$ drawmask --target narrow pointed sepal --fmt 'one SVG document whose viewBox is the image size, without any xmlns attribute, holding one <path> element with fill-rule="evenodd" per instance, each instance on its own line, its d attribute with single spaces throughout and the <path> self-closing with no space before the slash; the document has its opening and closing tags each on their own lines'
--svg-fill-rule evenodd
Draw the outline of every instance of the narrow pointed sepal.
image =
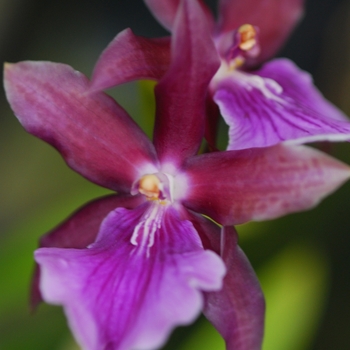
<svg viewBox="0 0 350 350">
<path fill-rule="evenodd" d="M 151 39 L 135 35 L 130 29 L 126 29 L 118 34 L 101 55 L 96 63 L 92 77 L 91 86 L 91 91 L 104 90 L 130 81 L 143 79 L 160 80 L 170 65 L 170 38 L 165 38 Z"/>
<path fill-rule="evenodd" d="M 186 175 L 188 190 L 182 200 L 184 205 L 191 210 L 207 215 L 223 225 L 239 224 L 253 220 L 259 221 L 276 218 L 286 214 L 311 208 L 318 204 L 323 198 L 334 191 L 350 177 L 350 168 L 345 164 L 314 149 L 304 146 L 279 145 L 267 148 L 259 148 L 237 151 L 216 152 L 202 155 L 188 159 L 183 170 Z"/>
<path fill-rule="evenodd" d="M 171 66 L 166 74 L 155 88 L 156 104 L 156 119 L 154 133 L 154 144 L 161 163 L 171 162 L 175 166 L 182 163 L 183 159 L 197 153 L 204 135 L 206 97 L 209 83 L 219 66 L 219 61 L 210 32 L 207 26 L 204 14 L 197 2 L 190 0 L 184 0 L 179 7 L 174 26 L 172 41 L 172 49 Z"/>
<path fill-rule="evenodd" d="M 36 251 L 35 257 L 42 270 L 41 289 L 45 301 L 56 304 L 62 304 L 69 319 L 70 327 L 81 346 L 88 350 L 113 349 L 158 349 L 166 340 L 171 330 L 177 325 L 191 323 L 199 314 L 203 305 L 203 296 L 201 291 L 212 291 L 221 289 L 225 268 L 221 260 L 215 253 L 203 250 L 198 234 L 189 221 L 180 221 L 177 213 L 174 208 L 155 203 L 147 203 L 133 210 L 118 209 L 109 214 L 103 223 L 96 242 L 87 249 L 81 250 L 72 249 L 42 248 Z"/>
<path fill-rule="evenodd" d="M 223 227 L 221 234 L 221 256 L 225 263 L 227 270 L 222 290 L 215 292 L 205 293 L 205 301 L 204 314 L 215 327 L 225 340 L 227 350 L 261 350 L 264 331 L 265 303 L 263 293 L 256 275 L 248 259 L 238 245 L 237 240 L 237 233 L 233 227 Z"/>
<path fill-rule="evenodd" d="M 103 92 L 93 93 L 89 92 L 89 80 L 81 73 L 76 71 L 67 65 L 49 62 L 36 62 L 27 61 L 14 64 L 6 64 L 4 73 L 7 98 L 16 116 L 27 131 L 54 146 L 61 154 L 70 167 L 91 181 L 107 188 L 128 193 L 132 184 L 147 168 L 152 171 L 156 169 L 157 160 L 153 146 L 148 138 L 138 126 L 118 104 Z"/>
</svg>

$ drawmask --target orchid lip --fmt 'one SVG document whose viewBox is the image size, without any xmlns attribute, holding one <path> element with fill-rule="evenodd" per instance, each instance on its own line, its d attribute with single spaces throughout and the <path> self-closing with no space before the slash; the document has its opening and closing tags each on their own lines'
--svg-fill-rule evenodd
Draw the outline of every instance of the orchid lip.
<svg viewBox="0 0 350 350">
<path fill-rule="evenodd" d="M 136 247 L 133 253 L 140 254 L 146 253 L 146 257 L 149 258 L 150 256 L 150 250 L 154 244 L 156 232 L 161 228 L 162 224 L 163 216 L 169 203 L 165 201 L 160 201 L 160 203 L 152 203 L 145 212 L 142 217 L 140 221 L 136 226 L 130 239 L 130 243 Z"/>
</svg>

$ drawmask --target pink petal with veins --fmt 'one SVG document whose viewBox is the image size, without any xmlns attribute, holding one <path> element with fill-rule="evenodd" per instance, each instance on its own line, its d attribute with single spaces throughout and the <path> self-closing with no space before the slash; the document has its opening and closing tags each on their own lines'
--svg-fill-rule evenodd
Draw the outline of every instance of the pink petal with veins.
<svg viewBox="0 0 350 350">
<path fill-rule="evenodd" d="M 5 68 L 5 88 L 8 100 L 18 119 L 27 131 L 54 146 L 61 154 L 70 167 L 91 181 L 102 186 L 115 190 L 128 192 L 133 182 L 148 169 L 155 171 L 157 162 L 153 146 L 147 137 L 139 127 L 115 101 L 102 92 L 94 93 L 89 93 L 89 81 L 84 75 L 63 64 L 48 62 L 32 62 L 28 61 L 15 64 L 7 64 Z"/>
<path fill-rule="evenodd" d="M 333 192 L 350 177 L 350 168 L 345 164 L 314 149 L 304 146 L 280 145 L 268 148 L 259 148 L 236 151 L 217 152 L 190 158 L 184 166 L 184 170 L 188 183 L 188 190 L 183 202 L 186 207 L 197 212 L 207 215 L 223 225 L 239 224 L 253 220 L 258 221 L 272 219 L 294 212 L 308 209 L 314 207 L 327 195 Z"/>
</svg>

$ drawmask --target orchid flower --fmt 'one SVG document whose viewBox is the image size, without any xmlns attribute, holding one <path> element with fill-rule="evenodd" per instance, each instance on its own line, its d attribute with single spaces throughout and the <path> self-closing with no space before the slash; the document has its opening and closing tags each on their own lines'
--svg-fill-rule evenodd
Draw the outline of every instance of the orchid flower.
<svg viewBox="0 0 350 350">
<path fill-rule="evenodd" d="M 201 1 L 201 6 L 206 9 L 208 25 L 212 28 L 212 37 L 222 65 L 212 80 L 209 89 L 213 100 L 217 105 L 225 121 L 229 127 L 229 137 L 228 150 L 270 146 L 282 142 L 297 144 L 318 141 L 346 141 L 350 139 L 350 123 L 346 116 L 326 100 L 313 85 L 311 75 L 302 71 L 289 59 L 276 59 L 264 64 L 260 69 L 259 66 L 277 52 L 303 14 L 303 0 L 219 0 L 218 21 L 216 25 L 210 12 Z M 152 12 L 167 29 L 172 30 L 174 16 L 179 0 L 144 0 Z M 214 144 L 213 126 L 216 118 L 208 121 L 210 128 L 207 134 L 208 141 Z"/>
<path fill-rule="evenodd" d="M 270 219 L 296 211 L 310 209 L 350 177 L 350 169 L 344 164 L 316 150 L 298 145 L 276 145 L 271 147 L 197 155 L 204 134 L 206 91 L 220 64 L 206 23 L 205 14 L 195 0 L 183 0 L 174 19 L 170 56 L 163 55 L 164 66 L 170 66 L 161 74 L 153 59 L 164 45 L 170 45 L 167 40 L 151 40 L 134 36 L 130 31 L 125 31 L 116 39 L 121 48 L 118 82 L 158 75 L 160 81 L 156 87 L 156 116 L 153 143 L 114 100 L 101 91 L 97 83 L 106 77 L 100 60 L 95 68 L 92 83 L 83 75 L 65 64 L 28 61 L 5 65 L 5 90 L 14 113 L 27 131 L 47 142 L 58 150 L 70 167 L 94 183 L 118 192 L 87 204 L 41 240 L 41 246 L 35 253 L 35 260 L 40 265 L 34 282 L 35 302 L 41 297 L 48 303 L 63 305 L 71 329 L 80 346 L 88 350 L 155 349 L 163 345 L 174 326 L 192 323 L 202 310 L 224 338 L 228 349 L 261 349 L 264 319 L 264 298 L 253 270 L 243 252 L 239 249 L 233 225 L 249 221 Z M 102 55 L 104 60 L 108 55 L 108 49 Z M 41 295 L 35 288 L 39 285 Z"/>
<path fill-rule="evenodd" d="M 210 145 L 215 148 L 218 115 L 219 110 L 229 128 L 229 141 L 227 149 L 232 150 L 271 146 L 283 142 L 294 144 L 318 141 L 344 141 L 350 139 L 350 123 L 345 115 L 325 99 L 313 85 L 311 75 L 302 71 L 290 60 L 279 58 L 259 66 L 274 55 L 284 42 L 302 15 L 303 11 L 303 0 L 219 0 L 218 23 L 215 23 L 211 12 L 202 1 L 198 1 L 206 14 L 205 20 L 211 31 L 216 53 L 220 60 L 220 68 L 212 79 L 209 88 L 207 129 L 206 137 Z M 119 83 L 118 78 L 113 72 L 119 70 L 113 56 L 118 56 L 119 49 L 118 40 L 115 40 L 102 56 L 97 67 L 103 66 L 106 73 L 101 72 L 96 82 L 96 86 L 107 88 Z M 173 32 L 173 24 L 177 8 L 180 0 L 145 0 L 145 2 L 162 25 Z M 148 78 L 157 79 L 162 72 L 158 68 L 158 74 Z M 160 66 L 166 53 L 159 57 Z"/>
</svg>

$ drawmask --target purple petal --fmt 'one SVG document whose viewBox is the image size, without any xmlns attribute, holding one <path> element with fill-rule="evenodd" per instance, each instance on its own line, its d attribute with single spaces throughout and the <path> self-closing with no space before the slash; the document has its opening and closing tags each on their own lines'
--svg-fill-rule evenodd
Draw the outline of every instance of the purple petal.
<svg viewBox="0 0 350 350">
<path fill-rule="evenodd" d="M 164 75 L 170 64 L 170 38 L 151 39 L 134 35 L 130 29 L 127 29 L 118 34 L 101 55 L 96 65 L 92 76 L 91 87 L 91 91 L 103 90 L 127 82 L 138 79 L 150 79 L 159 80 Z"/>
<path fill-rule="evenodd" d="M 204 134 L 206 96 L 209 82 L 219 66 L 219 60 L 205 20 L 203 12 L 195 1 L 186 0 L 181 3 L 175 23 L 172 41 L 172 61 L 169 71 L 155 88 L 156 102 L 156 120 L 154 134 L 154 143 L 161 162 L 171 162 L 175 165 L 181 163 L 183 159 L 197 153 Z"/>
<path fill-rule="evenodd" d="M 142 175 L 147 167 L 155 170 L 156 158 L 154 149 L 147 137 L 137 125 L 117 103 L 104 93 L 88 93 L 89 82 L 85 76 L 66 65 L 48 62 L 27 62 L 5 65 L 5 87 L 8 99 L 15 114 L 27 131 L 51 144 L 58 149 L 70 167 L 95 183 L 108 188 L 121 191 L 128 191 L 134 181 Z"/>
<path fill-rule="evenodd" d="M 296 144 L 317 141 L 344 141 L 350 139 L 350 122 L 343 113 L 327 101 L 313 85 L 309 74 L 300 70 L 290 61 L 286 59 L 278 59 L 267 64 L 253 75 L 245 72 L 235 71 L 220 80 L 216 80 L 214 99 L 219 106 L 221 112 L 226 122 L 230 126 L 228 150 L 270 146 L 285 141 Z"/>
<path fill-rule="evenodd" d="M 222 290 L 215 292 L 205 293 L 206 301 L 205 303 L 204 314 L 213 324 L 226 341 L 226 348 L 229 350 L 257 350 L 261 349 L 264 331 L 265 303 L 263 293 L 256 275 L 253 269 L 244 253 L 239 247 L 237 243 L 237 233 L 233 227 L 224 227 L 222 230 L 222 257 L 225 263 L 227 269 L 227 273 L 224 279 L 224 284 Z"/>
<path fill-rule="evenodd" d="M 175 325 L 191 323 L 201 311 L 203 300 L 201 291 L 219 290 L 225 269 L 220 258 L 212 252 L 203 250 L 197 233 L 189 221 L 180 221 L 174 208 L 155 203 L 148 203 L 133 210 L 117 209 L 110 214 L 103 223 L 97 240 L 89 249 L 81 250 L 72 249 L 42 248 L 36 251 L 36 260 L 41 266 L 43 274 L 40 286 L 46 301 L 56 304 L 63 304 L 72 329 L 80 345 L 85 349 L 154 349 L 162 345 Z"/>
<path fill-rule="evenodd" d="M 184 168 L 187 179 L 187 192 L 182 202 L 187 208 L 206 215 L 224 225 L 240 224 L 252 220 L 265 220 L 275 218 L 289 213 L 308 209 L 314 206 L 324 197 L 332 192 L 350 177 L 350 167 L 316 150 L 303 146 L 278 145 L 270 148 L 260 148 L 237 151 L 218 152 L 194 157 L 188 160 Z"/>
<path fill-rule="evenodd" d="M 95 200 L 85 205 L 57 227 L 40 238 L 39 247 L 75 248 L 85 248 L 95 241 L 102 221 L 112 210 L 119 207 L 130 208 L 134 208 L 144 201 L 144 196 L 132 196 L 110 195 Z M 40 268 L 36 264 L 32 281 L 30 303 L 33 310 L 43 300 L 39 289 L 40 273 Z"/>
<path fill-rule="evenodd" d="M 229 32 L 247 23 L 259 27 L 259 37 L 261 48 L 261 53 L 259 57 L 260 62 L 264 61 L 274 55 L 281 47 L 294 27 L 301 18 L 303 13 L 304 0 L 220 0 L 219 11 L 219 33 Z"/>
<path fill-rule="evenodd" d="M 170 31 L 173 29 L 175 19 L 177 10 L 181 0 L 143 0 L 148 7 L 154 16 L 164 27 Z M 212 15 L 210 11 L 206 5 L 202 0 L 198 0 L 199 4 L 206 15 L 209 24 L 212 26 L 214 25 L 214 20 Z"/>
</svg>

